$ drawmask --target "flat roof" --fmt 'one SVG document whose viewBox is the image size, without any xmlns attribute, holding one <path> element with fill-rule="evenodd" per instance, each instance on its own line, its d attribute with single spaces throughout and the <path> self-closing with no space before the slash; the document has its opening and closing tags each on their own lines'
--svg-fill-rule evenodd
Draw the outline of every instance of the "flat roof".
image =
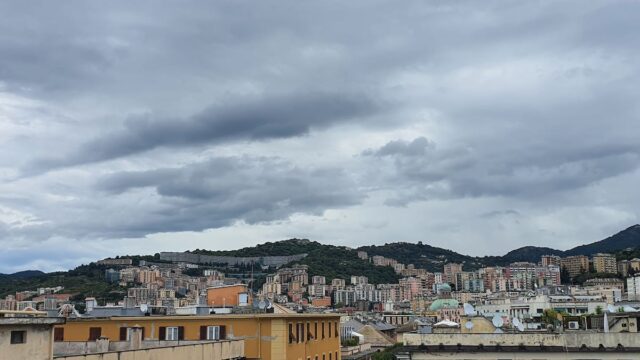
<svg viewBox="0 0 640 360">
<path fill-rule="evenodd" d="M 68 322 L 83 321 L 100 321 L 109 320 L 130 321 L 139 320 L 137 321 L 148 320 L 152 321 L 157 320 L 198 320 L 221 319 L 246 319 L 259 318 L 276 319 L 280 318 L 293 319 L 320 318 L 339 318 L 344 314 L 327 314 L 307 313 L 277 314 L 267 313 L 265 314 L 222 314 L 200 315 L 174 315 L 166 316 L 162 315 L 140 316 L 118 316 L 81 318 L 70 318 Z"/>
<path fill-rule="evenodd" d="M 66 320 L 65 318 L 57 317 L 4 317 L 0 319 L 0 326 L 11 325 L 53 325 L 64 324 Z"/>
</svg>

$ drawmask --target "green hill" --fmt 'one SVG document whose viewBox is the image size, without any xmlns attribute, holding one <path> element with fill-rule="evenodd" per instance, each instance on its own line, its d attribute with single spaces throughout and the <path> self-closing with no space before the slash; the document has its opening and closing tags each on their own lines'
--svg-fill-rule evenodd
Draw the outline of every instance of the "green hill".
<svg viewBox="0 0 640 360">
<path fill-rule="evenodd" d="M 460 254 L 456 252 L 421 243 L 390 243 L 382 245 L 363 246 L 355 250 L 344 246 L 326 245 L 304 239 L 293 239 L 266 243 L 231 251 L 216 251 L 196 249 L 193 253 L 229 256 L 274 256 L 281 255 L 308 254 L 305 258 L 295 263 L 309 265 L 309 275 L 325 275 L 329 281 L 334 278 L 348 279 L 352 275 L 367 276 L 371 283 L 395 283 L 399 279 L 391 267 L 374 266 L 371 262 L 357 258 L 357 250 L 366 251 L 369 256 L 378 255 L 394 259 L 405 264 L 413 264 L 417 267 L 433 271 L 442 271 L 443 265 L 449 262 L 464 263 L 464 270 L 473 270 L 483 266 L 504 266 L 516 261 L 539 262 L 541 255 L 550 254 L 562 256 L 577 255 L 592 255 L 599 252 L 615 253 L 619 260 L 640 257 L 640 225 L 635 225 L 603 240 L 580 246 L 564 251 L 542 247 L 528 246 L 513 250 L 502 256 L 493 256 L 477 257 Z M 82 299 L 86 296 L 94 296 L 103 302 L 122 298 L 126 290 L 104 281 L 104 267 L 91 263 L 66 272 L 44 273 L 37 271 L 26 271 L 14 274 L 0 274 L 0 299 L 17 291 L 32 290 L 43 287 L 65 286 L 64 293 L 76 294 L 76 299 Z M 141 260 L 160 261 L 157 254 L 153 256 L 126 256 L 133 259 L 135 265 Z"/>
<path fill-rule="evenodd" d="M 292 255 L 306 253 L 307 257 L 291 264 L 304 264 L 309 266 L 309 276 L 320 275 L 327 277 L 328 281 L 335 278 L 349 279 L 350 275 L 367 276 L 371 283 L 382 283 L 397 282 L 398 277 L 390 267 L 379 267 L 357 257 L 357 250 L 342 246 L 327 245 L 305 239 L 291 239 L 275 242 L 269 242 L 237 250 L 225 251 L 211 251 L 196 249 L 193 253 L 224 256 L 239 256 L 237 257 Z"/>
<path fill-rule="evenodd" d="M 575 247 L 562 253 L 564 256 L 575 255 L 591 255 L 602 252 L 605 253 L 612 253 L 628 249 L 640 248 L 640 225 L 636 224 L 605 239 L 592 243 Z"/>
</svg>

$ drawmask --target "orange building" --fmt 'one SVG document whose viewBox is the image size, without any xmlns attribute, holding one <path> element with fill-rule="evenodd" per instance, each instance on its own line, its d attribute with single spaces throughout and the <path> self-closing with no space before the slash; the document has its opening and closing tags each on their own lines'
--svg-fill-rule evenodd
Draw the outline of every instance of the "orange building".
<svg viewBox="0 0 640 360">
<path fill-rule="evenodd" d="M 235 284 L 233 285 L 225 285 L 207 288 L 207 304 L 211 307 L 222 307 L 245 306 L 251 304 L 251 296 L 246 284 Z"/>
<path fill-rule="evenodd" d="M 320 298 L 316 298 L 312 299 L 312 305 L 318 307 L 330 307 L 331 305 L 331 298 L 329 297 L 322 297 Z"/>
<path fill-rule="evenodd" d="M 191 316 L 156 316 L 134 317 L 88 318 L 68 319 L 66 324 L 56 327 L 54 334 L 55 341 L 91 341 L 101 337 L 106 337 L 113 341 L 126 341 L 130 327 L 142 327 L 143 340 L 188 341 L 223 339 L 244 339 L 245 357 L 251 359 L 278 360 L 282 359 L 303 360 L 340 360 L 340 335 L 339 323 L 340 315 L 336 314 L 230 314 L 225 315 Z"/>
</svg>

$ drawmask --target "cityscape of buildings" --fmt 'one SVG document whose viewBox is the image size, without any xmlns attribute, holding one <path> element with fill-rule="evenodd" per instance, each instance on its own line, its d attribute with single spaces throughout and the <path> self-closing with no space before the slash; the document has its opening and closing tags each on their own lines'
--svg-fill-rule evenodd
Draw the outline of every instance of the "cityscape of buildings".
<svg viewBox="0 0 640 360">
<path fill-rule="evenodd" d="M 542 332 L 637 333 L 640 306 L 640 259 L 617 261 L 613 254 L 596 253 L 592 257 L 543 255 L 537 263 L 521 262 L 469 270 L 461 263 L 445 263 L 440 272 L 432 272 L 389 258 L 358 251 L 356 256 L 376 266 L 391 267 L 400 279 L 395 283 L 371 283 L 365 275 L 328 279 L 322 274 L 309 274 L 309 266 L 297 264 L 274 267 L 256 267 L 273 271 L 263 274 L 264 283 L 253 292 L 254 272 L 228 275 L 219 269 L 183 261 L 157 262 L 127 258 L 105 259 L 96 262 L 104 275 L 104 281 L 127 289 L 121 300 L 101 302 L 93 296 L 80 299 L 60 286 L 16 292 L 0 300 L 0 315 L 20 318 L 28 315 L 65 320 L 50 327 L 53 334 L 52 353 L 57 358 L 80 354 L 87 355 L 117 348 L 139 349 L 151 347 L 153 341 L 179 342 L 184 341 L 235 341 L 253 332 L 258 324 L 268 324 L 268 333 L 274 333 L 281 325 L 287 335 L 283 352 L 266 354 L 259 342 L 245 340 L 239 353 L 249 358 L 298 358 L 299 349 L 290 346 L 299 344 L 308 351 L 312 344 L 320 359 L 369 359 L 376 353 L 397 343 L 412 344 L 412 334 L 473 334 L 509 332 L 538 334 Z M 579 286 L 566 280 L 589 274 Z M 75 342 L 91 343 L 81 350 L 68 344 Z M 137 344 L 131 344 L 131 336 L 139 338 Z"/>
</svg>

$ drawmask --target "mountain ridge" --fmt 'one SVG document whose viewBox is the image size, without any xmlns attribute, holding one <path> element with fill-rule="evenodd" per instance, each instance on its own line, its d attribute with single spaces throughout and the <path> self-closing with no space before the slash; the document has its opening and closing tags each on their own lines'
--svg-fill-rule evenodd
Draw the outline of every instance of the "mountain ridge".
<svg viewBox="0 0 640 360">
<path fill-rule="evenodd" d="M 420 242 L 416 243 L 401 242 L 364 246 L 356 248 L 324 244 L 306 239 L 292 239 L 260 244 L 235 250 L 214 251 L 197 249 L 191 252 L 197 253 L 232 256 L 262 256 L 307 253 L 307 257 L 291 264 L 297 263 L 309 266 L 309 275 L 325 275 L 328 280 L 338 277 L 347 279 L 351 275 L 359 275 L 368 276 L 372 283 L 396 282 L 399 277 L 389 266 L 375 266 L 370 262 L 357 257 L 357 250 L 366 251 L 369 256 L 381 255 L 405 264 L 413 264 L 418 268 L 422 268 L 432 271 L 441 271 L 444 264 L 450 262 L 464 263 L 464 270 L 473 270 L 483 266 L 505 266 L 512 262 L 525 261 L 537 263 L 542 255 L 556 255 L 560 256 L 579 255 L 592 255 L 598 252 L 616 253 L 617 258 L 636 257 L 640 251 L 640 225 L 636 224 L 602 240 L 574 247 L 565 251 L 545 247 L 525 246 L 512 250 L 501 256 L 489 256 L 477 257 L 461 254 L 451 250 L 437 247 Z M 92 287 L 99 287 L 104 293 L 115 290 L 102 284 L 105 267 L 90 263 L 65 272 L 44 273 L 37 270 L 27 270 L 12 274 L 0 274 L 0 294 L 6 294 L 39 286 L 54 286 L 58 284 L 68 285 L 87 294 Z M 135 258 L 142 258 L 153 261 L 154 256 L 125 256 Z M 630 248 L 636 251 L 624 251 Z"/>
</svg>

